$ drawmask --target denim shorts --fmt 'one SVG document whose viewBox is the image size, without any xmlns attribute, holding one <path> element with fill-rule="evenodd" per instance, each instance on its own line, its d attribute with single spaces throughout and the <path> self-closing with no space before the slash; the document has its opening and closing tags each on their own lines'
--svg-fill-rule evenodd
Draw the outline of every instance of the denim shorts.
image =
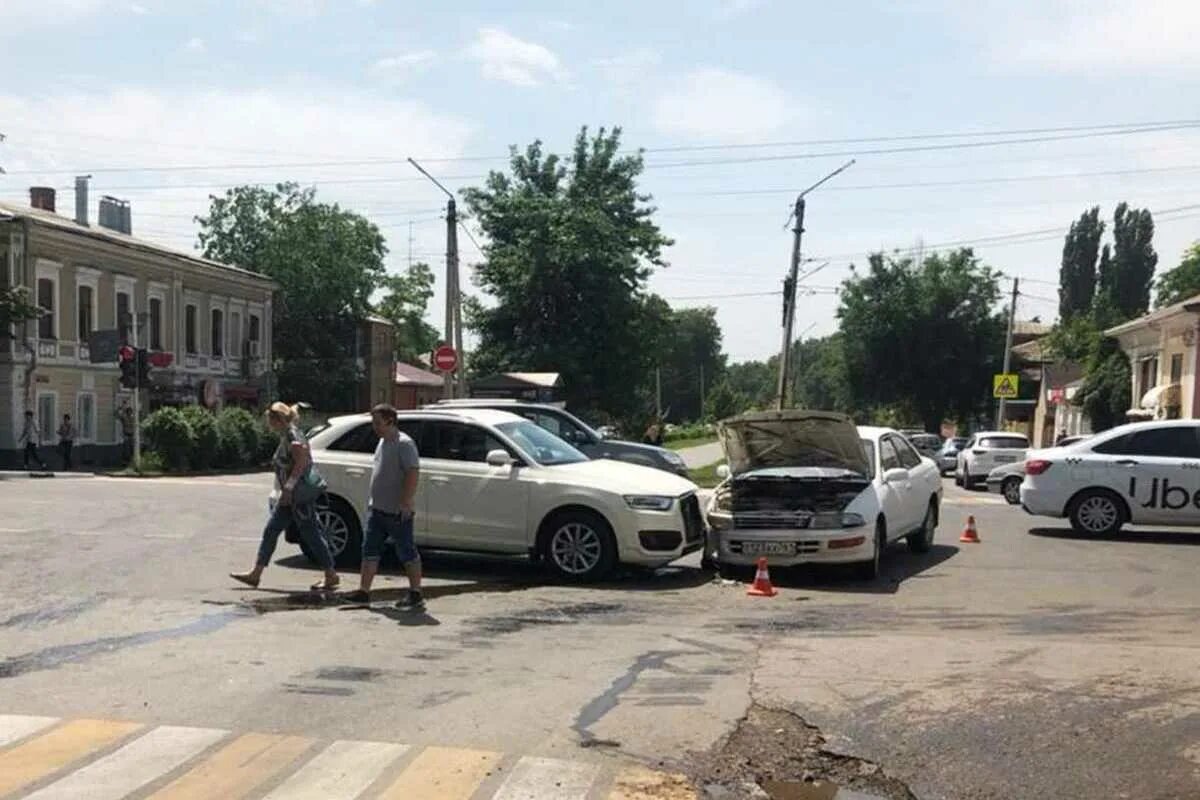
<svg viewBox="0 0 1200 800">
<path fill-rule="evenodd" d="M 377 561 L 381 559 L 386 542 L 390 540 L 394 545 L 401 565 L 420 559 L 416 547 L 414 537 L 414 515 L 406 513 L 392 514 L 371 509 L 368 514 L 365 535 L 363 541 L 363 553 L 362 557 L 364 561 Z"/>
</svg>

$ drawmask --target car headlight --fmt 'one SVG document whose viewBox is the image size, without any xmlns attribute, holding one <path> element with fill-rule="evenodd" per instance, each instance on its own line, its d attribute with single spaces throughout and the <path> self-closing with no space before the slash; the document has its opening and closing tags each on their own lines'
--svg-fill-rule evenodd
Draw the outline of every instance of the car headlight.
<svg viewBox="0 0 1200 800">
<path fill-rule="evenodd" d="M 669 511 L 674 503 L 674 498 L 666 496 L 644 495 L 628 495 L 623 498 L 632 510 Z"/>
<path fill-rule="evenodd" d="M 843 512 L 841 522 L 843 528 L 859 527 L 866 524 L 864 517 L 860 514 L 853 512 Z"/>
</svg>

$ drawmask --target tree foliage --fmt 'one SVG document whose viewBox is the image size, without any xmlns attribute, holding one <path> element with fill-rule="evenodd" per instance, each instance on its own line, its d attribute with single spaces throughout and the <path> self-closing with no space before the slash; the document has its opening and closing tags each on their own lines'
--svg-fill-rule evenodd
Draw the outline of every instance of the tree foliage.
<svg viewBox="0 0 1200 800">
<path fill-rule="evenodd" d="M 472 358 L 475 371 L 556 371 L 564 374 L 566 402 L 583 410 L 600 408 L 623 418 L 643 411 L 656 359 L 654 348 L 667 322 L 665 304 L 648 296 L 644 288 L 653 266 L 665 266 L 661 251 L 671 243 L 654 222 L 648 196 L 637 192 L 637 179 L 644 167 L 641 156 L 620 154 L 620 130 L 600 131 L 592 138 L 584 127 L 566 159 L 544 152 L 540 141 L 519 152 L 513 147 L 508 173 L 492 171 L 483 185 L 462 192 L 468 209 L 487 236 L 484 261 L 475 267 L 475 283 L 495 300 L 495 305 L 473 304 L 469 318 L 480 340 Z"/>
<path fill-rule="evenodd" d="M 743 405 L 737 410 L 764 409 L 771 407 L 776 395 L 777 385 L 778 357 L 773 357 L 765 361 L 749 361 L 732 364 L 726 367 L 724 379 L 735 396 L 743 399 Z"/>
<path fill-rule="evenodd" d="M 206 257 L 266 275 L 280 284 L 274 314 L 273 349 L 280 396 L 309 402 L 318 408 L 339 410 L 353 408 L 360 374 L 353 355 L 358 324 L 372 310 L 370 299 L 384 277 L 385 240 L 376 226 L 363 217 L 333 204 L 317 202 L 314 188 L 302 189 L 293 182 L 270 188 L 243 186 L 230 189 L 221 197 L 211 197 L 208 215 L 196 218 L 200 226 L 199 243 Z"/>
<path fill-rule="evenodd" d="M 659 349 L 663 403 L 670 408 L 669 420 L 674 421 L 695 421 L 705 416 L 701 401 L 702 382 L 705 391 L 711 390 L 721 380 L 725 365 L 725 357 L 722 351 L 722 333 L 716 318 L 716 309 L 711 307 L 671 310 Z"/>
<path fill-rule="evenodd" d="M 1156 306 L 1161 307 L 1177 303 L 1200 294 L 1200 240 L 1186 250 L 1178 266 L 1162 274 L 1156 283 Z"/>
<path fill-rule="evenodd" d="M 1158 258 L 1153 246 L 1154 222 L 1148 209 L 1131 209 L 1123 202 L 1115 208 L 1113 226 L 1113 245 L 1110 265 L 1100 271 L 1098 301 L 1101 306 L 1115 314 L 1118 321 L 1128 320 L 1145 313 L 1150 306 L 1150 291 Z"/>
<path fill-rule="evenodd" d="M 1090 313 L 1095 294 L 1097 279 L 1097 261 L 1100 250 L 1100 241 L 1106 224 L 1099 219 L 1100 207 L 1096 206 L 1082 213 L 1078 220 L 1072 222 L 1064 242 L 1059 280 L 1059 318 L 1064 321 Z"/>
<path fill-rule="evenodd" d="M 716 383 L 706 395 L 703 415 L 705 419 L 715 422 L 734 416 L 746 410 L 750 406 L 749 399 L 734 387 L 726 377 Z"/>
<path fill-rule="evenodd" d="M 793 380 L 791 392 L 792 402 L 795 407 L 835 411 L 847 413 L 852 409 L 851 392 L 847 374 L 842 333 L 836 333 L 826 337 L 795 342 L 791 351 Z"/>
<path fill-rule="evenodd" d="M 1089 355 L 1086 368 L 1086 377 L 1074 401 L 1082 406 L 1091 423 L 1093 430 L 1099 432 L 1124 423 L 1126 411 L 1131 407 L 1131 367 L 1128 359 L 1114 339 L 1100 337 Z"/>
<path fill-rule="evenodd" d="M 382 283 L 386 293 L 376 305 L 375 312 L 394 325 L 395 354 L 396 360 L 412 363 L 421 357 L 429 355 L 437 345 L 440 339 L 438 331 L 425 320 L 425 313 L 433 291 L 434 277 L 429 265 L 415 262 L 404 274 L 386 276 Z"/>
<path fill-rule="evenodd" d="M 992 375 L 1001 367 L 1005 325 L 1002 317 L 995 312 L 999 289 L 997 273 L 980 262 L 970 249 L 961 249 L 945 255 L 933 254 L 917 265 L 912 259 L 876 254 L 870 257 L 867 272 L 851 276 L 843 285 L 839 310 L 843 356 L 851 404 L 858 409 L 892 406 L 902 414 L 920 420 L 927 430 L 935 430 L 947 416 L 965 420 L 988 408 Z"/>
<path fill-rule="evenodd" d="M 37 318 L 43 312 L 30 300 L 28 292 L 24 287 L 0 287 L 0 339 L 11 338 L 14 325 Z"/>
</svg>

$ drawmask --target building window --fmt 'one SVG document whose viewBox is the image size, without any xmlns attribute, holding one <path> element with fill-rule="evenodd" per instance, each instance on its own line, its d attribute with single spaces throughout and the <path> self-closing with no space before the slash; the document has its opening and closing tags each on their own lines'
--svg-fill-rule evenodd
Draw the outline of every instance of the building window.
<svg viewBox="0 0 1200 800">
<path fill-rule="evenodd" d="M 121 344 L 128 344 L 130 331 L 133 321 L 131 313 L 131 298 L 128 292 L 120 291 L 116 292 L 116 322 L 119 333 Z"/>
<path fill-rule="evenodd" d="M 211 309 L 211 354 L 215 357 L 222 357 L 224 346 L 223 312 L 219 309 Z"/>
<path fill-rule="evenodd" d="M 1154 357 L 1145 359 L 1140 362 L 1140 391 L 1143 395 L 1157 385 L 1158 375 L 1158 357 Z"/>
<path fill-rule="evenodd" d="M 229 338 L 231 354 L 235 357 L 240 357 L 243 355 L 242 334 L 241 316 L 240 312 L 235 311 L 231 312 L 230 321 Z"/>
<path fill-rule="evenodd" d="M 42 393 L 37 396 L 37 420 L 40 436 L 44 439 L 48 439 L 58 428 L 56 417 L 56 402 L 57 398 L 55 393 Z"/>
<path fill-rule="evenodd" d="M 258 315 L 249 314 L 249 329 L 248 333 L 249 351 L 250 357 L 255 358 L 259 357 L 260 353 L 260 319 Z"/>
<path fill-rule="evenodd" d="M 149 298 L 149 331 L 150 343 L 149 345 L 151 350 L 159 351 L 163 349 L 162 342 L 162 311 L 163 299 L 156 297 Z"/>
<path fill-rule="evenodd" d="M 77 399 L 76 425 L 81 441 L 95 441 L 95 396 L 91 393 L 78 393 Z"/>
<path fill-rule="evenodd" d="M 56 299 L 56 280 L 49 278 L 37 278 L 37 303 L 42 312 L 38 320 L 38 338 L 48 340 L 56 338 L 55 329 Z"/>
<path fill-rule="evenodd" d="M 1181 381 L 1183 370 L 1183 354 L 1173 354 L 1171 358 L 1170 373 L 1170 384 L 1177 384 Z"/>
<path fill-rule="evenodd" d="M 190 304 L 186 306 L 185 317 L 185 344 L 186 354 L 197 355 L 197 307 Z"/>
<path fill-rule="evenodd" d="M 87 342 L 89 336 L 94 330 L 94 313 L 95 291 L 91 286 L 82 285 L 77 287 L 77 305 L 78 321 L 77 338 L 79 342 Z"/>
</svg>

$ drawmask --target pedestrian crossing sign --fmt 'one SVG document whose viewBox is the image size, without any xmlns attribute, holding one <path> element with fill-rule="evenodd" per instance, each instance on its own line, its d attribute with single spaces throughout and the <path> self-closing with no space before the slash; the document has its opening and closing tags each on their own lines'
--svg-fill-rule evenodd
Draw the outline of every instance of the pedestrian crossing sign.
<svg viewBox="0 0 1200 800">
<path fill-rule="evenodd" d="M 993 382 L 993 397 L 999 399 L 1015 399 L 1018 395 L 1018 374 L 1004 373 L 1006 374 L 995 374 Z"/>
</svg>

